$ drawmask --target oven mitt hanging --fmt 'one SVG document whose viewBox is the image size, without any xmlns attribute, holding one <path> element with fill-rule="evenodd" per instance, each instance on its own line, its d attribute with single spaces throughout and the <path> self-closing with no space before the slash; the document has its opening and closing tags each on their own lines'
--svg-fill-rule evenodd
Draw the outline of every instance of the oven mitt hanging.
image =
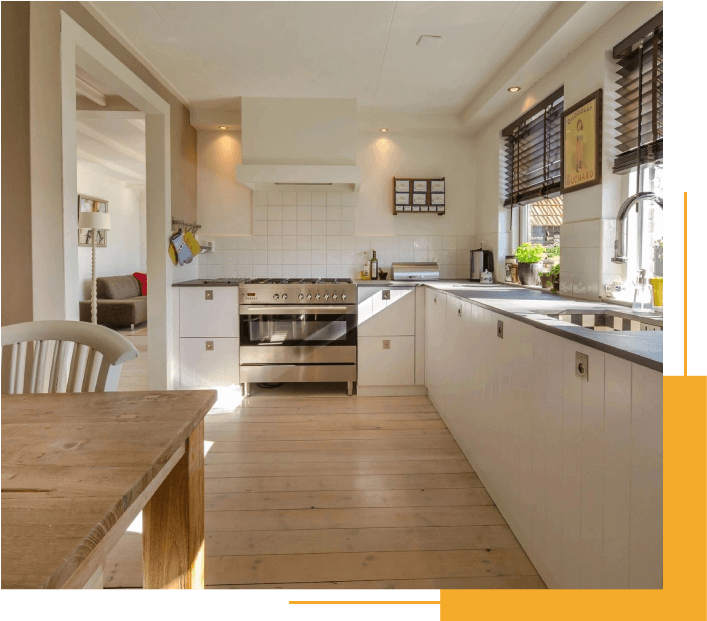
<svg viewBox="0 0 707 621">
<path fill-rule="evenodd" d="M 193 257 L 192 253 L 185 241 L 182 232 L 180 231 L 173 235 L 170 241 L 170 246 L 174 248 L 174 252 L 177 260 L 175 264 L 182 265 L 186 263 L 190 263 Z"/>
<path fill-rule="evenodd" d="M 193 256 L 197 256 L 200 252 L 201 248 L 195 237 L 191 231 L 187 231 L 183 236 L 186 244 L 189 248 Z"/>
</svg>

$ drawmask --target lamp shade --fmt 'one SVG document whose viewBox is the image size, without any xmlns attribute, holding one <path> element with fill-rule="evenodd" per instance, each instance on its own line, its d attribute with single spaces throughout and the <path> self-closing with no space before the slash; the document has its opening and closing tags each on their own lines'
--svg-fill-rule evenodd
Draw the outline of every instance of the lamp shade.
<svg viewBox="0 0 707 621">
<path fill-rule="evenodd" d="M 79 215 L 79 220 L 78 224 L 79 228 L 86 229 L 109 230 L 111 229 L 109 214 L 98 212 L 81 212 Z"/>
</svg>

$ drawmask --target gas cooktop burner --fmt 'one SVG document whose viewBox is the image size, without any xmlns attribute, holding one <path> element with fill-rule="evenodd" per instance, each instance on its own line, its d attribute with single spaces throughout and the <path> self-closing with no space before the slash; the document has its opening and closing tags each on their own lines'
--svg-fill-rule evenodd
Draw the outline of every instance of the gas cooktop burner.
<svg viewBox="0 0 707 621">
<path fill-rule="evenodd" d="M 321 278 L 317 279 L 313 278 L 304 278 L 300 279 L 296 278 L 291 279 L 285 278 L 269 278 L 267 279 L 257 279 L 251 280 L 248 284 L 264 285 L 279 284 L 353 284 L 353 280 L 346 278 Z"/>
</svg>

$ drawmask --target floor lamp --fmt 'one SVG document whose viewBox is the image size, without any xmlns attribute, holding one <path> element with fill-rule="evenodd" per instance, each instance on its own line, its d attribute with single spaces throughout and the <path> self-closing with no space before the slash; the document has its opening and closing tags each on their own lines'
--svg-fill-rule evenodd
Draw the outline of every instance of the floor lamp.
<svg viewBox="0 0 707 621">
<path fill-rule="evenodd" d="M 111 230 L 109 213 L 92 212 L 80 212 L 78 225 L 80 229 L 91 229 L 92 251 L 92 278 L 91 301 L 91 315 L 93 324 L 97 324 L 97 292 L 96 269 L 96 234 L 98 230 Z"/>
</svg>

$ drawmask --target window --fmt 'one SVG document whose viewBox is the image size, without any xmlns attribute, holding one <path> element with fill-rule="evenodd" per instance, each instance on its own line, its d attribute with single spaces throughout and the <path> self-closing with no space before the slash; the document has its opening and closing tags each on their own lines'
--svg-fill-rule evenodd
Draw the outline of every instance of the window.
<svg viewBox="0 0 707 621">
<path fill-rule="evenodd" d="M 505 153 L 503 164 L 504 200 L 503 206 L 508 208 L 558 196 L 560 192 L 561 158 L 561 116 L 563 109 L 563 88 L 560 88 L 503 130 Z"/>
<path fill-rule="evenodd" d="M 560 227 L 562 223 L 563 211 L 563 200 L 561 195 L 551 198 L 538 200 L 536 202 L 521 206 L 520 215 L 520 243 L 540 244 L 547 248 L 551 248 L 560 245 Z"/>
<path fill-rule="evenodd" d="M 615 47 L 612 53 L 618 64 L 616 83 L 618 87 L 617 94 L 618 113 L 617 124 L 617 148 L 619 152 L 614 161 L 613 172 L 621 174 L 635 170 L 639 139 L 641 147 L 641 163 L 650 163 L 662 160 L 663 154 L 663 31 L 662 12 Z M 639 112 L 641 126 L 639 131 Z"/>
</svg>

